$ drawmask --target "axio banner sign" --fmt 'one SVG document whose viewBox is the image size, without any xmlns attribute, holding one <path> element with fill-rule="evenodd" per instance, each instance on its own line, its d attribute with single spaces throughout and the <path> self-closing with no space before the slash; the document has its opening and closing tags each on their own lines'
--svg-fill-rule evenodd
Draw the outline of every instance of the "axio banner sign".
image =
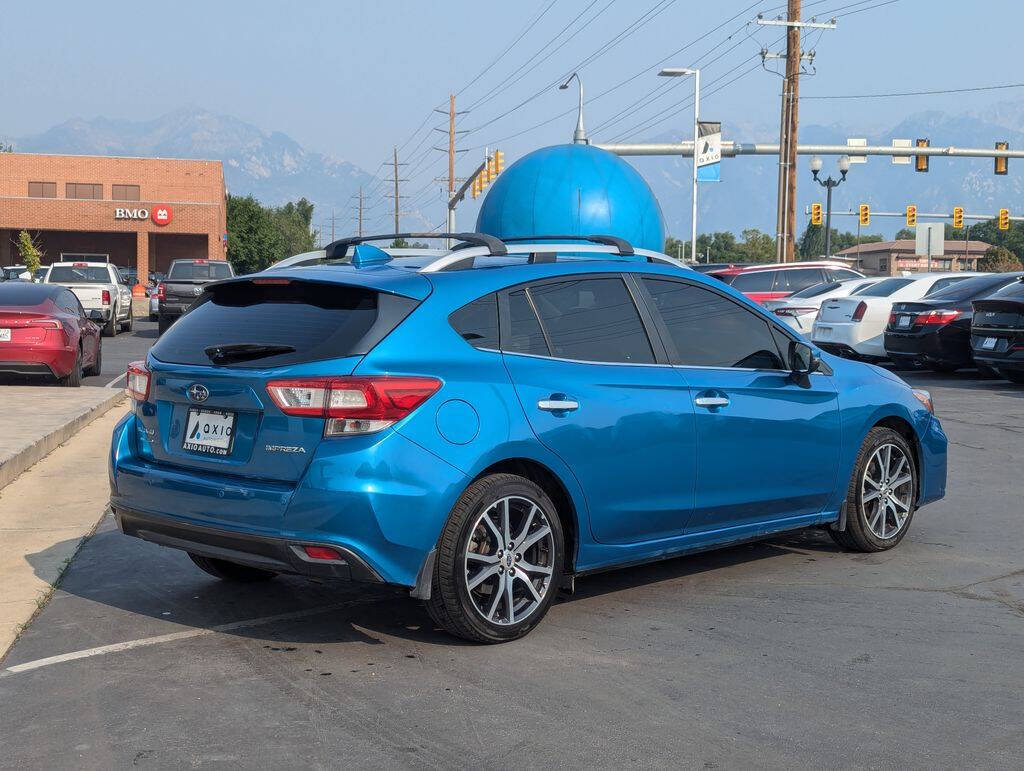
<svg viewBox="0 0 1024 771">
<path fill-rule="evenodd" d="M 698 181 L 709 182 L 720 182 L 721 140 L 721 122 L 698 121 L 698 142 L 695 154 Z"/>
</svg>

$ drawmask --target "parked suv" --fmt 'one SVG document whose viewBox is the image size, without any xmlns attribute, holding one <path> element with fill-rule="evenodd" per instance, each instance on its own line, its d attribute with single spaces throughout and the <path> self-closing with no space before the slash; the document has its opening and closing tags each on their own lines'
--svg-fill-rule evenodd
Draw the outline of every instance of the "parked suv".
<svg viewBox="0 0 1024 771">
<path fill-rule="evenodd" d="M 158 334 L 162 335 L 196 300 L 201 295 L 204 284 L 234 276 L 232 266 L 227 261 L 202 259 L 185 259 L 172 262 L 166 278 L 158 284 L 156 293 L 157 307 Z M 150 304 L 150 314 L 153 315 L 153 305 Z"/>
<path fill-rule="evenodd" d="M 132 410 L 115 428 L 110 456 L 111 504 L 122 532 L 186 551 L 201 569 L 224 580 L 259 581 L 281 573 L 392 584 L 423 600 L 436 624 L 471 641 L 498 642 L 523 636 L 545 616 L 559 586 L 594 572 L 731 544 L 809 526 L 824 527 L 843 547 L 868 552 L 890 549 L 905 536 L 916 508 L 945 495 L 946 439 L 927 393 L 878 368 L 821 353 L 744 295 L 667 257 L 604 236 L 591 243 L 503 243 L 489 236 L 460 234 L 465 243 L 449 253 L 395 257 L 365 242 L 394 236 L 344 240 L 257 274 L 207 284 L 199 301 L 127 373 Z"/>
<path fill-rule="evenodd" d="M 985 298 L 973 302 L 973 316 L 971 328 L 971 343 L 974 359 L 981 365 L 995 369 L 999 374 L 1014 383 L 1024 384 L 1024 278 Z"/>
<path fill-rule="evenodd" d="M 831 283 L 856 278 L 864 278 L 863 274 L 849 268 L 842 262 L 819 261 L 752 265 L 731 267 L 707 273 L 732 286 L 757 303 L 784 298 L 798 291 L 823 282 Z"/>
</svg>

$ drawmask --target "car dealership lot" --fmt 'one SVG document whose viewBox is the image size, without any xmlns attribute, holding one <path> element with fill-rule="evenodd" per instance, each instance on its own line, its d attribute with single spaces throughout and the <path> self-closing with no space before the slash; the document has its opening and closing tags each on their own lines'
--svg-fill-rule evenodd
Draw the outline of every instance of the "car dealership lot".
<svg viewBox="0 0 1024 771">
<path fill-rule="evenodd" d="M 0 665 L 0 737 L 4 737 L 0 766 L 71 767 L 221 765 L 263 767 L 362 765 L 433 767 L 652 764 L 690 767 L 769 766 L 957 766 L 1020 767 L 1024 757 L 1019 685 L 1024 679 L 1024 537 L 1019 526 L 1020 499 L 1011 494 L 1024 450 L 1024 388 L 964 374 L 906 376 L 932 391 L 951 444 L 948 497 L 919 511 L 906 540 L 894 551 L 868 555 L 839 552 L 825 534 L 811 530 L 762 543 L 586 578 L 527 639 L 500 646 L 469 646 L 436 630 L 419 606 L 396 592 L 312 585 L 289 577 L 256 587 L 221 584 L 197 570 L 184 554 L 120 536 L 107 517 L 70 567 L 61 588 Z"/>
</svg>

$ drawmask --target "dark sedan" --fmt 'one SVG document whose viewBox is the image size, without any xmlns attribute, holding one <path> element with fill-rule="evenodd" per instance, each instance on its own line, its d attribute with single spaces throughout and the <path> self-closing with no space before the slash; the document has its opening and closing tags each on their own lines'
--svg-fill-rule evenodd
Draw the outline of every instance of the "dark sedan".
<svg viewBox="0 0 1024 771">
<path fill-rule="evenodd" d="M 99 374 L 101 366 L 100 326 L 88 318 L 79 301 L 71 291 L 60 285 L 34 283 L 22 281 L 5 281 L 0 286 L 0 376 L 39 376 L 56 379 L 61 385 L 79 387 L 83 375 Z"/>
<path fill-rule="evenodd" d="M 1024 278 L 1007 286 L 995 294 L 973 303 L 974 315 L 971 331 L 971 342 L 974 358 L 978 362 L 994 369 L 1001 375 L 1012 382 L 1024 384 Z"/>
<path fill-rule="evenodd" d="M 924 366 L 940 372 L 950 372 L 975 365 L 971 344 L 972 301 L 985 297 L 1019 280 L 1023 273 L 1016 272 L 983 275 L 965 279 L 949 286 L 920 301 L 894 303 L 884 337 L 884 345 L 887 355 L 896 365 L 910 368 Z"/>
</svg>

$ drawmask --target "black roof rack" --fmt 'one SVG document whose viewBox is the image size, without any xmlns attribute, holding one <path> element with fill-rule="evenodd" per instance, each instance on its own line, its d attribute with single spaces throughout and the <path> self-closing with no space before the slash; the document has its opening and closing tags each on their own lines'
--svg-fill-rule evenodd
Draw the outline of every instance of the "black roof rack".
<svg viewBox="0 0 1024 771">
<path fill-rule="evenodd" d="M 559 240 L 564 241 L 583 241 L 616 247 L 621 256 L 631 256 L 635 254 L 633 246 L 627 241 L 619 237 L 610 235 L 595 234 L 593 235 L 537 235 L 510 237 L 503 238 L 504 242 L 545 241 Z"/>
<path fill-rule="evenodd" d="M 503 256 L 507 254 L 507 249 L 502 241 L 490 235 L 478 233 L 412 232 L 408 233 L 394 233 L 344 238 L 333 241 L 325 247 L 325 259 L 343 259 L 346 255 L 350 246 L 372 241 L 425 238 L 448 238 L 462 242 L 459 246 L 482 246 L 488 248 L 490 255 L 497 256 Z"/>
</svg>

